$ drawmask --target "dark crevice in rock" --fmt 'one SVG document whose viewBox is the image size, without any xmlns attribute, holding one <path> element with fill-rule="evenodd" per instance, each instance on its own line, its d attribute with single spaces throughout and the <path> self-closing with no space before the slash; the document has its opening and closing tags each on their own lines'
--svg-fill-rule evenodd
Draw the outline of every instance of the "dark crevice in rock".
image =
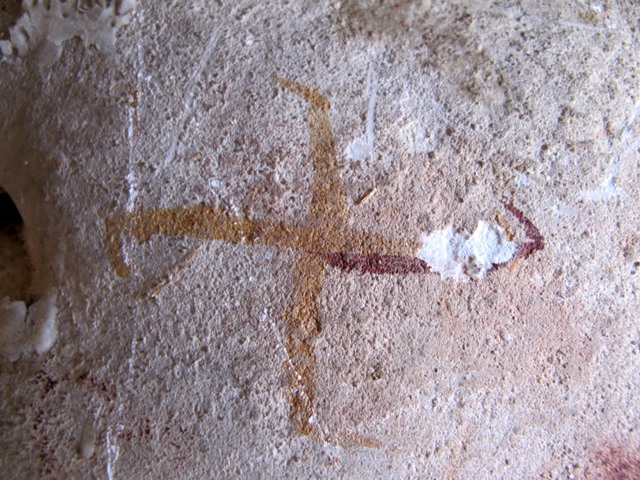
<svg viewBox="0 0 640 480">
<path fill-rule="evenodd" d="M 16 23 L 22 12 L 21 4 L 21 0 L 0 0 L 0 40 L 5 40 L 9 38 L 9 29 Z"/>
<path fill-rule="evenodd" d="M 5 297 L 15 300 L 23 300 L 27 298 L 32 276 L 32 265 L 23 235 L 24 225 L 22 217 L 9 194 L 0 187 L 0 300 Z"/>
</svg>

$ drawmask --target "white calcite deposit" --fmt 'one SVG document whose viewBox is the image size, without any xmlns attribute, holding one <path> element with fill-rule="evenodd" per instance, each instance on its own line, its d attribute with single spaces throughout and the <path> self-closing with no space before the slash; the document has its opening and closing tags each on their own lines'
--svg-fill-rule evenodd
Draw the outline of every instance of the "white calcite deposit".
<svg viewBox="0 0 640 480">
<path fill-rule="evenodd" d="M 22 0 L 24 13 L 9 30 L 10 38 L 6 40 L 0 40 L 0 51 L 6 57 L 17 55 L 22 57 L 31 51 L 37 51 L 38 62 L 44 67 L 50 66 L 60 57 L 64 42 L 77 36 L 88 46 L 92 45 L 105 52 L 114 50 L 115 34 L 118 29 L 129 22 L 136 0 L 107 1 L 59 0 Z"/>
<path fill-rule="evenodd" d="M 422 235 L 422 245 L 417 256 L 428 263 L 432 271 L 438 273 L 444 278 L 462 279 L 469 278 L 483 278 L 494 266 L 508 262 L 514 256 L 517 244 L 508 240 L 504 231 L 500 226 L 490 224 L 484 221 L 479 221 L 474 233 L 458 232 L 451 226 L 431 233 Z"/>
<path fill-rule="evenodd" d="M 57 313 L 56 298 L 54 294 L 50 293 L 45 295 L 27 308 L 23 301 L 11 301 L 5 297 L 0 303 L 0 353 L 12 362 L 18 360 L 22 354 L 28 355 L 35 351 L 39 355 L 46 353 L 54 344 L 57 335 L 56 318 Z"/>
</svg>

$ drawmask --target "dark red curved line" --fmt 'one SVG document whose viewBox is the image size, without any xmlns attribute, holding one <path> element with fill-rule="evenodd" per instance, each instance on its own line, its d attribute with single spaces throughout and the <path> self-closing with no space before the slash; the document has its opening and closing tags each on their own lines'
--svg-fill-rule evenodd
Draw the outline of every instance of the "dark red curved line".
<svg viewBox="0 0 640 480">
<path fill-rule="evenodd" d="M 537 251 L 544 249 L 545 245 L 545 239 L 539 230 L 523 213 L 523 212 L 511 204 L 501 201 L 504 207 L 518 219 L 524 226 L 527 238 L 527 242 L 518 245 L 515 256 L 517 258 L 521 258 L 526 259 Z"/>
</svg>

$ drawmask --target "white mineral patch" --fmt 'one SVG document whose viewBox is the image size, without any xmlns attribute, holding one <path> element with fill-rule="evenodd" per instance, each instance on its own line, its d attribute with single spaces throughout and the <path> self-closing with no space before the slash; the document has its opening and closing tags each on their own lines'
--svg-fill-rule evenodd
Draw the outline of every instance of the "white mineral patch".
<svg viewBox="0 0 640 480">
<path fill-rule="evenodd" d="M 48 2 L 38 0 L 30 2 L 23 2 L 24 13 L 10 30 L 10 39 L 0 41 L 0 50 L 6 58 L 15 55 L 24 56 L 34 49 L 38 50 L 40 66 L 48 66 L 54 63 L 61 55 L 63 43 L 67 40 L 77 36 L 87 45 L 93 45 L 102 51 L 112 51 L 115 43 L 115 33 L 119 27 L 129 22 L 131 14 L 135 6 L 135 0 L 125 0 L 117 6 L 115 1 L 103 6 L 97 3 L 89 7 L 84 7 L 75 2 L 60 0 L 52 0 Z"/>
<path fill-rule="evenodd" d="M 428 263 L 433 271 L 441 274 L 443 278 L 463 279 L 468 278 L 483 278 L 494 265 L 508 262 L 515 254 L 517 243 L 508 241 L 503 228 L 480 220 L 472 235 L 466 232 L 457 233 L 452 226 L 422 236 L 422 246 L 418 253 L 418 257 Z"/>
<path fill-rule="evenodd" d="M 92 419 L 87 419 L 84 424 L 82 429 L 80 441 L 79 446 L 79 452 L 83 459 L 87 459 L 91 458 L 95 452 L 96 436 L 96 431 Z"/>
<path fill-rule="evenodd" d="M 354 161 L 363 161 L 370 157 L 374 153 L 374 149 L 372 144 L 365 138 L 360 137 L 355 139 L 349 144 L 345 150 L 345 154 L 348 159 Z"/>
<path fill-rule="evenodd" d="M 54 293 L 49 293 L 29 307 L 27 318 L 27 323 L 32 327 L 31 343 L 36 352 L 40 355 L 46 352 L 53 346 L 57 333 L 56 325 L 55 323 L 57 314 L 56 297 Z"/>
<path fill-rule="evenodd" d="M 377 97 L 377 85 L 378 81 L 377 72 L 377 62 L 374 62 L 369 69 L 365 94 L 369 100 L 366 119 L 366 134 L 362 137 L 355 138 L 345 149 L 345 154 L 348 159 L 354 161 L 364 161 L 375 155 L 375 112 Z"/>
<path fill-rule="evenodd" d="M 27 309 L 23 301 L 11 301 L 5 297 L 0 303 L 0 354 L 12 362 L 16 361 L 22 354 L 28 354 L 34 350 L 40 355 L 48 351 L 54 344 L 57 334 L 55 322 L 57 313 L 56 294 L 49 293 L 32 305 Z"/>
</svg>

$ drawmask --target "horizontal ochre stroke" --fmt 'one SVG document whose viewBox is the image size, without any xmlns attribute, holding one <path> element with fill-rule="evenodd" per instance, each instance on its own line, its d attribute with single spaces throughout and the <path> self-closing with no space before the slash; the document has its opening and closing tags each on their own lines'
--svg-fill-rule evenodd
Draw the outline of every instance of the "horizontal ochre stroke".
<svg viewBox="0 0 640 480">
<path fill-rule="evenodd" d="M 232 216 L 222 210 L 203 204 L 194 206 L 139 210 L 131 213 L 105 220 L 105 228 L 107 247 L 110 260 L 118 276 L 127 276 L 131 269 L 125 264 L 122 252 L 122 244 L 123 236 L 132 236 L 140 242 L 147 242 L 154 234 L 172 237 L 186 237 L 207 240 L 221 240 L 235 244 L 260 245 L 294 249 L 323 256 L 332 252 L 340 252 L 364 255 L 373 254 L 412 257 L 420 245 L 418 241 L 392 239 L 378 234 L 355 230 L 344 227 L 340 230 L 328 229 L 322 225 L 298 226 L 283 222 Z"/>
</svg>

